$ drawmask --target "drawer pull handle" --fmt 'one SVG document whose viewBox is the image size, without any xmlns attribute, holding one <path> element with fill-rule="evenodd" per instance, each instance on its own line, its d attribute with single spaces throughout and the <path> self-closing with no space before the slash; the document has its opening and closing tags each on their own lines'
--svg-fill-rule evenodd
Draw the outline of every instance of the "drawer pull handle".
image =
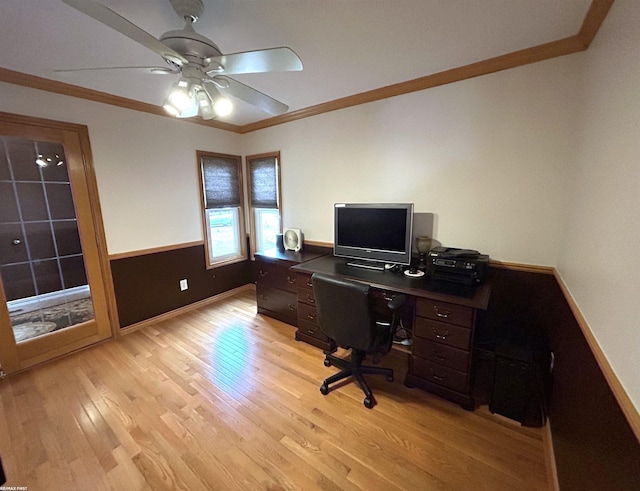
<svg viewBox="0 0 640 491">
<path fill-rule="evenodd" d="M 442 382 L 443 381 L 446 379 L 446 376 L 440 376 L 432 372 L 432 376 L 434 380 Z"/>
<path fill-rule="evenodd" d="M 259 274 L 262 278 L 263 277 L 267 276 L 268 272 L 264 271 L 265 270 L 260 269 Z"/>
<path fill-rule="evenodd" d="M 310 335 L 314 335 L 315 334 L 315 330 L 307 330 L 307 331 Z"/>
<path fill-rule="evenodd" d="M 442 312 L 439 311 L 438 306 L 434 306 L 434 310 L 437 317 L 442 318 L 448 318 L 448 317 L 451 313 L 450 311 L 446 311 Z"/>
<path fill-rule="evenodd" d="M 288 306 L 289 310 L 294 311 L 298 310 L 297 309 L 297 305 L 295 304 L 289 304 Z"/>
<path fill-rule="evenodd" d="M 296 282 L 296 278 L 295 277 L 287 276 L 287 280 L 289 284 L 294 284 Z"/>
<path fill-rule="evenodd" d="M 388 301 L 388 302 L 392 301 L 395 297 L 395 295 L 393 294 L 389 294 L 386 292 L 384 292 L 382 296 L 383 296 L 384 300 Z"/>
<path fill-rule="evenodd" d="M 313 284 L 311 280 L 309 280 L 311 279 L 307 280 L 306 285 L 309 287 L 313 287 Z"/>
<path fill-rule="evenodd" d="M 434 328 L 432 328 L 432 330 L 434 334 L 437 339 L 446 340 L 450 333 L 449 331 L 445 331 L 443 335 L 439 334 L 438 330 Z"/>
<path fill-rule="evenodd" d="M 265 295 L 261 295 L 261 298 L 266 301 L 267 299 L 268 301 L 269 297 Z"/>
<path fill-rule="evenodd" d="M 314 321 L 316 319 L 316 315 L 310 314 L 309 315 L 308 313 L 307 318 L 310 320 Z"/>
<path fill-rule="evenodd" d="M 446 356 L 441 355 L 438 351 L 434 350 L 432 353 L 433 358 L 434 358 L 440 361 L 444 361 L 446 360 Z"/>
<path fill-rule="evenodd" d="M 311 295 L 307 295 L 307 300 L 312 303 L 315 303 L 315 299 Z"/>
</svg>

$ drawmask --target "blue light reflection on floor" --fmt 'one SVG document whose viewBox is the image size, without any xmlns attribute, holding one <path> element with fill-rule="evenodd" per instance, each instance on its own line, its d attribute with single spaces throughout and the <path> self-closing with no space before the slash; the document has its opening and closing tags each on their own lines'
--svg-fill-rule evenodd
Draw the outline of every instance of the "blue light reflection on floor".
<svg viewBox="0 0 640 491">
<path fill-rule="evenodd" d="M 244 325 L 237 324 L 228 326 L 221 326 L 214 341 L 209 361 L 213 369 L 212 382 L 222 389 L 228 387 L 239 393 L 244 394 L 251 391 L 254 385 L 253 374 L 253 365 L 250 361 L 253 354 L 253 344 L 251 338 L 252 334 Z"/>
</svg>

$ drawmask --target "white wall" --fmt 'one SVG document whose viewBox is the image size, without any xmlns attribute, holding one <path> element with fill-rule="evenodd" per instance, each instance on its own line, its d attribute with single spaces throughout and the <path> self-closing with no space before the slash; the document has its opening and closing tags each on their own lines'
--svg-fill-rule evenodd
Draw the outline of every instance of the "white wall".
<svg viewBox="0 0 640 491">
<path fill-rule="evenodd" d="M 0 110 L 85 124 L 89 129 L 108 245 L 110 254 L 193 241 L 202 239 L 198 201 L 196 149 L 243 155 L 281 150 L 284 225 L 301 227 L 309 240 L 333 242 L 332 204 L 339 201 L 414 202 L 416 211 L 436 214 L 435 238 L 447 246 L 476 248 L 500 260 L 543 265 L 555 265 L 567 202 L 566 189 L 576 115 L 575 73 L 581 68 L 577 57 L 563 58 L 326 114 L 243 135 L 8 84 L 0 84 Z"/>
<path fill-rule="evenodd" d="M 205 150 L 240 155 L 240 135 L 195 124 L 17 86 L 0 83 L 0 111 L 88 125 L 109 254 L 202 240 L 202 231 L 196 150 Z"/>
<path fill-rule="evenodd" d="M 585 74 L 583 81 L 584 102 L 581 127 L 578 133 L 578 157 L 571 184 L 574 189 L 571 212 L 558 263 L 558 268 L 597 340 L 636 408 L 640 411 L 640 267 L 637 263 L 640 252 L 640 57 L 640 31 L 637 26 L 640 15 L 640 3 L 635 0 L 616 0 L 591 48 L 585 53 Z"/>
<path fill-rule="evenodd" d="M 282 163 L 283 225 L 302 228 L 306 239 L 333 243 L 333 202 L 414 202 L 416 211 L 436 214 L 435 238 L 447 246 L 477 249 L 499 260 L 554 266 L 558 254 L 567 205 L 566 189 L 574 151 L 573 138 L 576 122 L 578 97 L 574 89 L 576 75 L 581 68 L 580 58 L 575 55 L 334 112 L 250 133 L 243 138 L 243 154 L 280 150 Z"/>
</svg>

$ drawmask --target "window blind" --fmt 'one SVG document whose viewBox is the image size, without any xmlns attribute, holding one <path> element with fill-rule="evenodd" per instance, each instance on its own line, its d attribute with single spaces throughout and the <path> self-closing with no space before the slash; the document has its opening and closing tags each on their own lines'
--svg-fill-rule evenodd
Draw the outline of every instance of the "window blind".
<svg viewBox="0 0 640 491">
<path fill-rule="evenodd" d="M 205 201 L 205 206 L 207 209 L 229 207 L 239 207 L 241 204 L 240 187 L 239 164 L 238 160 L 231 158 L 204 156 L 201 160 L 202 166 Z"/>
<path fill-rule="evenodd" d="M 278 209 L 278 204 L 277 174 L 276 171 L 277 159 L 274 155 L 249 161 L 249 167 L 251 187 L 250 194 L 251 206 L 257 208 L 267 208 Z"/>
</svg>

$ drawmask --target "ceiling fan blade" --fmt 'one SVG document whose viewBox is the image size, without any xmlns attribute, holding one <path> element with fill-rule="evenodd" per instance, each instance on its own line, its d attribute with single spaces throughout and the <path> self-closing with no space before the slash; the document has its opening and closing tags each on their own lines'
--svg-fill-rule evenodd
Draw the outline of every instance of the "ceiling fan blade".
<svg viewBox="0 0 640 491">
<path fill-rule="evenodd" d="M 283 71 L 299 71 L 303 69 L 302 62 L 295 52 L 287 47 L 280 47 L 268 49 L 242 52 L 207 58 L 205 61 L 207 64 L 203 70 L 212 75 L 220 73 L 231 75 L 236 74 L 257 73 Z"/>
<path fill-rule="evenodd" d="M 181 72 L 178 70 L 174 70 L 168 67 L 146 66 L 143 67 L 139 66 L 126 66 L 124 67 L 99 67 L 89 68 L 67 69 L 54 70 L 54 73 L 64 74 L 69 73 L 92 71 L 122 70 L 139 71 L 143 71 L 154 74 L 177 74 Z"/>
<path fill-rule="evenodd" d="M 229 77 L 218 76 L 211 79 L 204 79 L 211 81 L 219 87 L 223 91 L 233 96 L 259 108 L 263 111 L 272 115 L 278 115 L 286 112 L 289 109 L 287 105 L 271 97 Z M 216 84 L 216 80 L 222 81 L 222 84 Z"/>
<path fill-rule="evenodd" d="M 110 9 L 94 0 L 61 0 L 65 3 L 90 17 L 115 30 L 162 56 L 165 60 L 177 66 L 181 66 L 188 63 L 188 60 L 183 56 L 167 46 L 153 36 Z"/>
</svg>

